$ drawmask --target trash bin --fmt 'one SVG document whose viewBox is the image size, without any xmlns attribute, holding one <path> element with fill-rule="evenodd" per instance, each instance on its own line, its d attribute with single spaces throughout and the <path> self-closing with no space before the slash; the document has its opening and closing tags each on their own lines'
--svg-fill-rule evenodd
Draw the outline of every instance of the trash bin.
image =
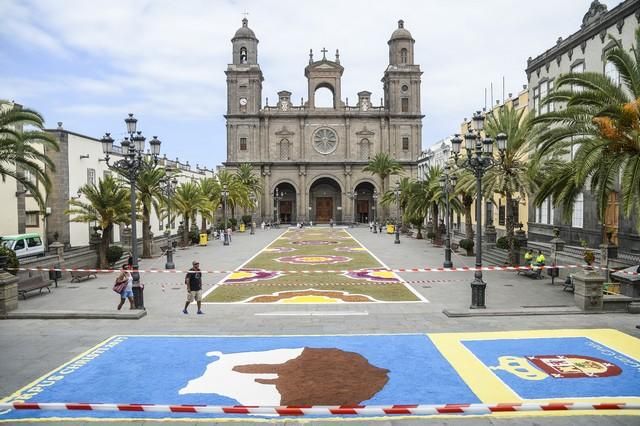
<svg viewBox="0 0 640 426">
<path fill-rule="evenodd" d="M 387 224 L 386 226 L 386 230 L 387 234 L 394 234 L 395 232 L 395 226 L 392 224 Z"/>
<path fill-rule="evenodd" d="M 57 289 L 58 285 L 58 280 L 62 278 L 62 272 L 59 270 L 49 270 L 48 274 L 49 276 L 49 280 L 55 282 L 55 286 Z M 60 269 L 60 266 L 61 265 L 57 264 L 53 267 L 56 269 Z"/>
<path fill-rule="evenodd" d="M 205 233 L 200 233 L 199 236 L 199 245 L 202 246 L 207 246 L 208 242 L 208 235 Z"/>
<path fill-rule="evenodd" d="M 244 223 L 240 223 L 239 228 L 239 232 L 245 232 L 245 225 Z"/>
</svg>

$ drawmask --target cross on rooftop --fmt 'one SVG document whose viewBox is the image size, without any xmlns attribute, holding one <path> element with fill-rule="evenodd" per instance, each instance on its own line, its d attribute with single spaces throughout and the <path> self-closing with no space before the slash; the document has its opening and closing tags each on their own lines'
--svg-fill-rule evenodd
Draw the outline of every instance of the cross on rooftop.
<svg viewBox="0 0 640 426">
<path fill-rule="evenodd" d="M 245 12 L 241 13 L 245 18 L 249 15 L 248 11 L 247 13 L 245 9 Z"/>
<path fill-rule="evenodd" d="M 323 60 L 326 60 L 326 56 L 325 55 L 328 51 L 327 49 L 323 47 L 324 48 L 320 51 L 323 53 Z"/>
</svg>

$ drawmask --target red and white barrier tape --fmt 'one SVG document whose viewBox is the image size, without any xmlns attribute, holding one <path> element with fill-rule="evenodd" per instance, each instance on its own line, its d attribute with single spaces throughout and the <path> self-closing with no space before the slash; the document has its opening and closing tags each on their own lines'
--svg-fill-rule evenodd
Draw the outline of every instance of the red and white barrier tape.
<svg viewBox="0 0 640 426">
<path fill-rule="evenodd" d="M 185 413 L 230 414 L 249 414 L 291 416 L 303 416 L 307 415 L 330 416 L 340 415 L 357 416 L 418 415 L 465 414 L 481 415 L 502 412 L 531 412 L 542 411 L 593 410 L 640 410 L 640 403 L 612 402 L 597 403 L 581 402 L 539 403 L 466 404 L 416 405 L 356 406 L 224 406 L 202 405 L 174 405 L 87 403 L 48 403 L 14 402 L 12 403 L 0 403 L 0 410 L 55 410 L 78 411 L 158 412 Z"/>
<path fill-rule="evenodd" d="M 377 268 L 366 268 L 354 270 L 284 270 L 266 271 L 269 272 L 275 272 L 283 274 L 305 274 L 328 273 L 351 273 L 373 271 L 381 271 L 407 273 L 418 272 L 462 272 L 485 271 L 518 271 L 542 269 L 551 269 L 555 268 L 562 269 L 589 268 L 596 270 L 607 270 L 607 268 L 603 267 L 574 264 L 569 265 L 543 266 L 539 267 L 521 266 L 484 266 L 479 268 L 473 267 L 454 267 L 450 268 L 438 267 L 408 268 L 397 268 L 393 269 Z M 113 273 L 122 271 L 118 269 L 99 269 L 77 268 L 20 268 L 6 268 L 7 270 L 30 271 L 38 271 L 45 272 L 49 271 L 68 272 Z M 194 271 L 170 269 L 146 269 L 148 270 L 139 269 L 137 270 L 129 270 L 129 272 L 150 273 L 194 273 Z M 243 269 L 237 270 L 203 270 L 197 271 L 203 274 L 225 274 L 242 271 Z M 624 271 L 609 270 L 628 275 L 640 275 L 638 272 Z"/>
</svg>

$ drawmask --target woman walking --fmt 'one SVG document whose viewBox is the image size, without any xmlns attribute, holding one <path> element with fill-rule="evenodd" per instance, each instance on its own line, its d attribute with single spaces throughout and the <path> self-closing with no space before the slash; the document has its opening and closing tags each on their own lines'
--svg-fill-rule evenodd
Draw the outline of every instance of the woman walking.
<svg viewBox="0 0 640 426">
<path fill-rule="evenodd" d="M 126 299 L 128 299 L 130 304 L 130 309 L 134 309 L 133 286 L 133 278 L 131 273 L 127 270 L 128 266 L 126 264 L 122 266 L 122 270 L 116 279 L 115 286 L 122 286 L 123 288 L 120 292 L 121 299 L 117 309 L 120 310 L 124 304 Z"/>
</svg>

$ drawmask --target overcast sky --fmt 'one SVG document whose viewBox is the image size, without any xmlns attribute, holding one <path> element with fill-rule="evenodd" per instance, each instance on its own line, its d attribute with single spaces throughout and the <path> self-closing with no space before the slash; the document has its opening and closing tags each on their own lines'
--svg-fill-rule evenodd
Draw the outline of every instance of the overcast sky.
<svg viewBox="0 0 640 426">
<path fill-rule="evenodd" d="M 139 118 L 139 127 L 148 138 L 156 134 L 163 142 L 162 153 L 212 168 L 226 159 L 225 136 L 226 83 L 224 72 L 231 59 L 231 39 L 241 22 L 243 12 L 248 12 L 249 25 L 260 39 L 258 59 L 264 75 L 263 96 L 274 106 L 278 90 L 290 90 L 295 104 L 308 95 L 304 73 L 310 47 L 319 59 L 320 49 L 339 50 L 343 67 L 342 94 L 353 105 L 360 90 L 371 90 L 374 106 L 383 95 L 380 81 L 388 61 L 388 39 L 401 18 L 415 40 L 415 59 L 422 71 L 423 144 L 424 148 L 458 130 L 460 121 L 484 105 L 484 91 L 493 82 L 495 99 L 501 99 L 503 75 L 507 92 L 518 93 L 526 83 L 525 62 L 553 46 L 560 35 L 564 38 L 578 30 L 592 0 L 421 0 L 409 1 L 285 0 L 263 1 L 165 0 L 76 0 L 0 0 L 0 98 L 10 99 L 43 113 L 49 128 L 62 120 L 65 129 L 99 138 L 108 130 L 119 140 L 124 136 L 124 117 L 131 111 Z M 603 0 L 611 10 L 620 0 Z"/>
</svg>

